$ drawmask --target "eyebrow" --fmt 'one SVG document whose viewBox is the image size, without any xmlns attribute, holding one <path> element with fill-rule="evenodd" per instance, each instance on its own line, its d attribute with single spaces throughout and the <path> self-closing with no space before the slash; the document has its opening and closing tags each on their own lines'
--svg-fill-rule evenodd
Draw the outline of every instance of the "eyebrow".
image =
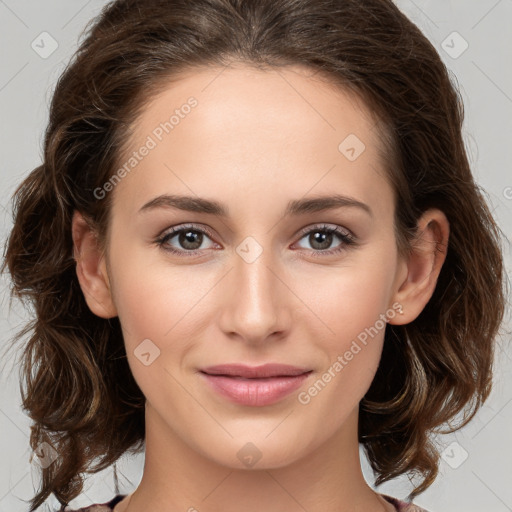
<svg viewBox="0 0 512 512">
<path fill-rule="evenodd" d="M 225 218 L 229 216 L 229 209 L 216 201 L 198 197 L 174 195 L 162 194 L 152 199 L 146 203 L 140 208 L 139 213 L 145 212 L 159 208 L 174 208 L 186 211 L 210 214 Z M 286 208 L 284 215 L 299 215 L 345 207 L 349 207 L 361 209 L 373 218 L 373 213 L 370 207 L 366 204 L 352 197 L 336 194 L 337 195 L 321 196 L 289 201 Z"/>
</svg>

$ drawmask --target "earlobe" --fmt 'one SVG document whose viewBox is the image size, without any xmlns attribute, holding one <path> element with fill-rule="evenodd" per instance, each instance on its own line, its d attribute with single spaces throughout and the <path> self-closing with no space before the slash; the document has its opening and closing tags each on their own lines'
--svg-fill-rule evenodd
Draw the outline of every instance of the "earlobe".
<svg viewBox="0 0 512 512">
<path fill-rule="evenodd" d="M 403 314 L 395 316 L 389 323 L 400 325 L 410 323 L 419 315 L 433 295 L 442 266 L 446 258 L 449 236 L 449 223 L 444 213 L 436 208 L 425 211 L 417 223 L 417 236 L 413 242 L 412 249 L 406 264 L 405 280 L 402 273 L 396 284 L 396 289 L 392 302 L 398 302 L 402 307 Z"/>
<path fill-rule="evenodd" d="M 97 238 L 96 234 L 86 221 L 80 212 L 75 211 L 73 215 L 72 222 L 73 256 L 76 261 L 76 269 L 78 280 L 88 306 L 93 313 L 102 318 L 111 318 L 117 316 L 117 311 L 114 304 L 109 280 L 107 272 L 105 258 L 97 242 Z"/>
</svg>

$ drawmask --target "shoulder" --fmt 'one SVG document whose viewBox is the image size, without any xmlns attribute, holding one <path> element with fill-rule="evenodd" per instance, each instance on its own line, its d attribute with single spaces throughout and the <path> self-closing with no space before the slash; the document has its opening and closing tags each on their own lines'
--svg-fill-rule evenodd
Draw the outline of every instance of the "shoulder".
<svg viewBox="0 0 512 512">
<path fill-rule="evenodd" d="M 77 509 L 73 509 L 68 506 L 60 509 L 58 512 L 111 512 L 117 503 L 118 503 L 127 495 L 117 495 L 109 501 L 104 503 L 92 504 L 86 507 L 81 508 Z"/>
<path fill-rule="evenodd" d="M 419 506 L 412 503 L 405 502 L 394 497 L 383 494 L 381 494 L 382 497 L 395 506 L 397 512 L 430 512 L 425 509 Z"/>
</svg>

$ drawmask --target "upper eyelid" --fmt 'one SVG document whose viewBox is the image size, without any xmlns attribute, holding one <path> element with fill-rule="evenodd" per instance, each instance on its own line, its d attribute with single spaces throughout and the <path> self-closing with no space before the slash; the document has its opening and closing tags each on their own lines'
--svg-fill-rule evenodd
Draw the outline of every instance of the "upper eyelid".
<svg viewBox="0 0 512 512">
<path fill-rule="evenodd" d="M 295 236 L 301 236 L 315 230 L 321 231 L 323 230 L 342 231 L 346 231 L 348 236 L 355 237 L 354 233 L 346 227 L 333 224 L 325 223 L 318 224 L 314 224 L 310 226 L 301 229 Z"/>
<path fill-rule="evenodd" d="M 212 237 L 214 236 L 211 230 L 203 226 L 192 224 L 184 224 L 186 225 L 169 228 L 167 228 L 160 233 L 156 238 L 161 238 L 165 237 L 169 235 L 175 235 L 179 233 L 188 229 L 191 230 L 196 230 L 201 232 L 205 232 L 208 236 Z"/>
</svg>

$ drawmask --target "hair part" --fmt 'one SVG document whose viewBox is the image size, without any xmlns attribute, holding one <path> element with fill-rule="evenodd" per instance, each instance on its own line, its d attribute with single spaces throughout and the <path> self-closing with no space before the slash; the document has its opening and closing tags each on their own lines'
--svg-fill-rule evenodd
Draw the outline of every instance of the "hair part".
<svg viewBox="0 0 512 512">
<path fill-rule="evenodd" d="M 52 492 L 64 506 L 81 493 L 84 473 L 104 470 L 128 450 L 141 450 L 145 436 L 144 413 L 145 400 L 129 369 L 119 319 L 99 319 L 87 306 L 76 275 L 71 228 L 72 213 L 78 209 L 92 224 L 105 248 L 113 194 L 98 201 L 93 192 L 113 175 L 127 146 L 131 131 L 148 102 L 187 70 L 240 62 L 263 70 L 298 64 L 312 69 L 342 91 L 353 91 L 375 115 L 384 150 L 387 174 L 395 194 L 395 232 L 400 253 L 406 255 L 414 242 L 417 220 L 428 207 L 443 210 L 451 226 L 448 253 L 433 296 L 420 315 L 410 325 L 387 325 L 381 363 L 371 386 L 360 404 L 359 437 L 379 484 L 410 471 L 423 477 L 410 499 L 431 486 L 438 472 L 439 454 L 429 436 L 464 410 L 464 420 L 450 432 L 468 423 L 491 391 L 494 341 L 504 313 L 503 266 L 499 230 L 470 171 L 462 137 L 463 105 L 459 94 L 437 52 L 420 30 L 389 0 L 147 0 L 118 0 L 105 5 L 57 83 L 50 107 L 50 120 L 45 134 L 43 163 L 32 171 L 14 193 L 14 225 L 7 243 L 5 263 L 13 279 L 12 294 L 34 305 L 35 317 L 15 338 L 30 334 L 22 355 L 23 405 L 33 422 L 30 443 L 34 451 L 45 440 L 57 450 L 60 458 L 42 471 L 42 486 L 31 502 L 33 512 Z"/>
</svg>

